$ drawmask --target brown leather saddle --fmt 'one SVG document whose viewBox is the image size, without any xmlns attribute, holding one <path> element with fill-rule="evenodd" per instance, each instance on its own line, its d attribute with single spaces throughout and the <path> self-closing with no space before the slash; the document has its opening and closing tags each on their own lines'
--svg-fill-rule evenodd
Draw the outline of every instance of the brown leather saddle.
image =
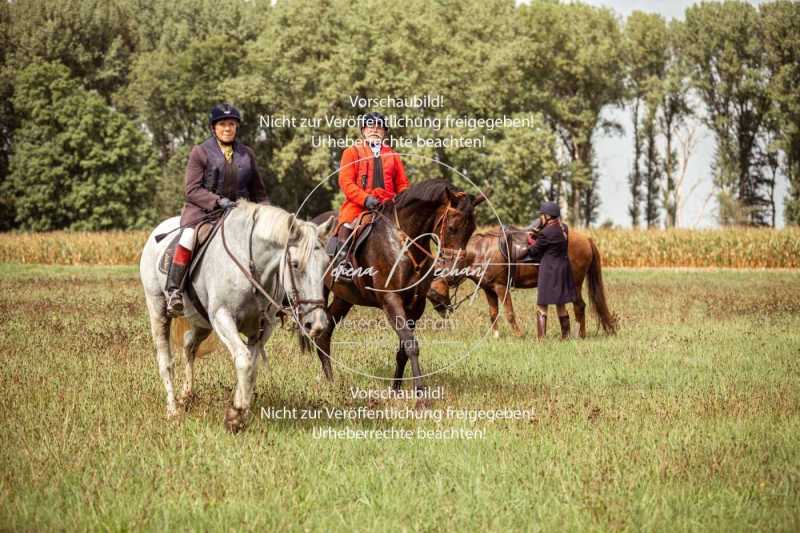
<svg viewBox="0 0 800 533">
<path fill-rule="evenodd" d="M 510 263 L 516 263 L 523 262 L 527 263 L 532 262 L 527 256 L 529 232 L 520 228 L 513 226 L 503 226 L 504 234 L 501 230 L 498 242 L 498 247 L 504 259 Z"/>
<path fill-rule="evenodd" d="M 209 238 L 216 226 L 216 222 L 203 222 L 196 227 L 195 232 L 195 239 L 190 267 L 190 270 L 194 269 L 195 265 L 198 264 L 205 250 L 205 245 L 209 242 Z M 162 255 L 159 261 L 158 268 L 162 273 L 167 274 L 173 259 L 176 248 L 182 232 L 178 231 Z"/>
<path fill-rule="evenodd" d="M 362 213 L 356 218 L 354 227 L 352 231 L 347 250 L 343 256 L 355 266 L 355 255 L 369 236 L 372 230 L 375 220 L 375 213 L 367 211 Z M 339 227 L 337 225 L 336 232 L 338 233 Z"/>
<path fill-rule="evenodd" d="M 528 255 L 529 237 L 531 232 L 514 226 L 503 226 L 503 230 L 499 233 L 498 246 L 502 256 L 508 264 L 512 288 L 515 284 L 516 271 L 520 263 L 533 264 L 538 264 Z"/>
</svg>

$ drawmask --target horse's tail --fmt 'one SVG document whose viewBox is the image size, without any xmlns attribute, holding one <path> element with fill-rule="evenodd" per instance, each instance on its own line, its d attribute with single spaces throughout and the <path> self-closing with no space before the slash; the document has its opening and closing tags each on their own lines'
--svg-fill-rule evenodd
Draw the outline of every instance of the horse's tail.
<svg viewBox="0 0 800 533">
<path fill-rule="evenodd" d="M 608 334 L 615 334 L 618 327 L 618 317 L 610 312 L 607 302 L 602 276 L 602 269 L 600 252 L 591 237 L 589 240 L 592 252 L 592 257 L 588 272 L 588 277 L 589 297 L 592 309 L 598 318 L 604 330 Z"/>
<path fill-rule="evenodd" d="M 184 337 L 185 333 L 191 329 L 189 322 L 183 317 L 176 317 L 171 320 L 170 341 L 173 353 L 181 353 L 183 349 Z M 196 352 L 196 358 L 208 354 L 218 347 L 216 340 L 216 336 L 213 334 L 201 343 Z"/>
</svg>

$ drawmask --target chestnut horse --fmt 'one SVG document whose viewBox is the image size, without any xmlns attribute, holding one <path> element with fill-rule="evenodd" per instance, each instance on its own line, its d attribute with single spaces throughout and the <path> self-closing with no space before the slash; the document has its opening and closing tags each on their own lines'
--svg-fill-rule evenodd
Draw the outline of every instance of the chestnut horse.
<svg viewBox="0 0 800 533">
<path fill-rule="evenodd" d="M 436 310 L 443 316 L 453 312 L 461 302 L 452 303 L 449 292 L 450 287 L 457 287 L 468 277 L 485 293 L 489 305 L 491 325 L 494 336 L 499 337 L 497 321 L 499 302 L 503 301 L 506 318 L 516 336 L 522 336 L 523 332 L 517 323 L 514 312 L 510 288 L 536 288 L 538 279 L 538 264 L 514 262 L 514 250 L 527 245 L 528 231 L 510 226 L 503 231 L 498 225 L 487 231 L 475 234 L 470 238 L 465 255 L 458 263 L 456 272 L 467 271 L 462 275 L 437 277 L 432 284 L 428 296 Z M 574 230 L 569 230 L 568 253 L 578 298 L 573 304 L 575 318 L 579 325 L 579 336 L 586 337 L 585 302 L 582 295 L 583 280 L 588 278 L 589 298 L 598 320 L 606 333 L 612 334 L 616 331 L 617 319 L 609 310 L 602 278 L 601 254 L 592 239 Z M 511 259 L 507 259 L 501 251 L 501 242 L 507 238 L 513 241 Z M 504 249 L 509 249 L 508 245 L 504 243 Z M 465 265 L 471 268 L 459 268 Z"/>
<path fill-rule="evenodd" d="M 423 313 L 435 266 L 441 258 L 463 252 L 475 228 L 474 209 L 486 196 L 470 196 L 441 178 L 414 184 L 391 200 L 377 208 L 371 232 L 366 240 L 352 255 L 358 273 L 350 280 L 334 277 L 329 269 L 325 276 L 326 301 L 330 292 L 334 296 L 327 308 L 329 318 L 326 329 L 315 339 L 317 352 L 327 379 L 332 381 L 333 376 L 330 359 L 331 340 L 335 327 L 348 313 L 354 304 L 382 309 L 400 341 L 396 356 L 396 368 L 392 385 L 395 390 L 400 389 L 406 363 L 410 358 L 415 392 L 419 394 L 422 390 L 422 370 L 418 359 L 419 349 L 414 326 Z M 313 220 L 324 220 L 332 213 L 328 212 L 318 216 Z M 436 252 L 431 251 L 431 241 L 438 245 Z"/>
</svg>

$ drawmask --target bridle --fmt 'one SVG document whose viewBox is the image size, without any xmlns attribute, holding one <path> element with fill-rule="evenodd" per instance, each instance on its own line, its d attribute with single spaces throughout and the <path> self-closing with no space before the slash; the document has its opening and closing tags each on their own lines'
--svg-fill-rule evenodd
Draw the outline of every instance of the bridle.
<svg viewBox="0 0 800 533">
<path fill-rule="evenodd" d="M 323 299 L 317 299 L 301 298 L 297 285 L 294 266 L 288 244 L 288 242 L 284 251 L 283 262 L 287 265 L 290 283 L 291 293 L 289 300 L 290 305 L 288 308 L 292 313 L 293 317 L 301 318 L 317 309 L 321 309 L 325 310 L 327 307 L 327 302 Z M 307 306 L 303 312 L 303 306 Z"/>
<path fill-rule="evenodd" d="M 230 258 L 252 285 L 255 291 L 264 296 L 271 305 L 280 311 L 291 316 L 302 330 L 302 318 L 314 310 L 319 308 L 326 309 L 326 302 L 322 299 L 305 299 L 300 297 L 288 242 L 285 246 L 282 259 L 288 265 L 291 293 L 289 300 L 289 306 L 285 306 L 268 293 L 255 277 L 255 269 L 252 257 L 252 247 L 253 229 L 255 225 L 255 212 L 253 218 L 253 223 L 250 230 L 248 246 L 250 251 L 250 269 L 245 268 L 229 249 L 225 236 L 225 220 L 230 212 L 228 209 L 223 215 L 219 223 L 223 247 Z M 310 306 L 303 310 L 303 306 Z"/>
<path fill-rule="evenodd" d="M 405 246 L 405 242 L 409 242 L 426 256 L 435 262 L 442 261 L 448 258 L 453 257 L 464 249 L 458 248 L 451 248 L 443 246 L 445 236 L 449 222 L 449 216 L 452 211 L 461 212 L 456 208 L 452 207 L 452 203 L 449 197 L 444 210 L 434 224 L 433 229 L 436 234 L 439 241 L 439 252 L 436 257 L 427 249 L 418 243 L 416 239 L 408 235 L 401 227 L 396 205 L 393 206 L 393 214 L 394 222 L 379 211 L 373 211 L 397 230 L 404 242 L 403 247 L 407 256 L 411 261 L 416 272 L 421 271 L 427 259 L 419 262 L 410 251 L 409 247 Z M 461 198 L 467 193 L 461 191 L 454 193 L 456 197 Z M 438 231 L 435 229 L 439 227 Z"/>
</svg>

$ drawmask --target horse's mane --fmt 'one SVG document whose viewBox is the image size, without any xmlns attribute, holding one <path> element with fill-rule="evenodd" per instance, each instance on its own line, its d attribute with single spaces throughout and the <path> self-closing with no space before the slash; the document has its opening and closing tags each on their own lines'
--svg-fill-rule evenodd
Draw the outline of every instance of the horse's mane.
<svg viewBox="0 0 800 533">
<path fill-rule="evenodd" d="M 401 193 L 397 195 L 393 201 L 385 202 L 383 206 L 391 205 L 398 208 L 403 208 L 418 203 L 430 203 L 436 201 L 448 190 L 457 191 L 455 187 L 445 179 L 437 178 L 415 183 Z"/>
<path fill-rule="evenodd" d="M 240 200 L 237 208 L 230 215 L 241 212 L 243 217 L 250 218 L 255 214 L 256 222 L 254 231 L 260 238 L 272 241 L 284 247 L 291 238 L 288 221 L 290 213 L 278 207 L 254 203 L 244 200 Z M 316 224 L 295 217 L 292 230 L 299 233 L 301 237 L 291 244 L 298 248 L 300 256 L 295 258 L 299 261 L 301 268 L 305 268 L 306 263 L 315 249 L 318 240 Z"/>
</svg>

